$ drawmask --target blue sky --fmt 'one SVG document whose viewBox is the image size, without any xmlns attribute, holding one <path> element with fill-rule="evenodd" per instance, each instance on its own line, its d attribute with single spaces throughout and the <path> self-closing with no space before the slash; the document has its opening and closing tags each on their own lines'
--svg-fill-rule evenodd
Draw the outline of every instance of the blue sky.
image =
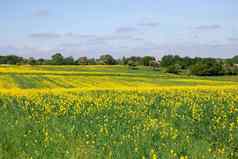
<svg viewBox="0 0 238 159">
<path fill-rule="evenodd" d="M 136 55 L 140 56 L 149 55 L 160 57 L 166 54 L 178 54 L 182 56 L 223 57 L 229 57 L 238 54 L 238 0 L 126 0 L 89 0 L 85 1 L 79 0 L 43 0 L 39 1 L 27 0 L 0 0 L 0 54 L 15 54 L 28 57 L 49 57 L 56 52 L 60 52 L 67 56 L 71 56 L 78 57 L 82 56 L 97 57 L 102 54 L 109 53 L 116 57 Z"/>
</svg>

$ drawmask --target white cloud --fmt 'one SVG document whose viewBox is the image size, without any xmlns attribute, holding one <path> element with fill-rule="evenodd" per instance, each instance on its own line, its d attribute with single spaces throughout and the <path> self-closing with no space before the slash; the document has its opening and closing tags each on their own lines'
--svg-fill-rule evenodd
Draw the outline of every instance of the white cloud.
<svg viewBox="0 0 238 159">
<path fill-rule="evenodd" d="M 56 33 L 34 33 L 30 35 L 31 38 L 38 39 L 54 39 L 59 38 L 62 36 L 60 34 Z"/>
<path fill-rule="evenodd" d="M 194 28 L 197 30 L 201 30 L 199 31 L 206 30 L 215 30 L 223 28 L 219 25 L 215 24 L 213 25 L 201 25 Z"/>
<path fill-rule="evenodd" d="M 49 11 L 45 9 L 39 9 L 41 10 L 37 10 L 33 12 L 33 15 L 39 17 L 45 17 L 49 16 Z"/>
</svg>

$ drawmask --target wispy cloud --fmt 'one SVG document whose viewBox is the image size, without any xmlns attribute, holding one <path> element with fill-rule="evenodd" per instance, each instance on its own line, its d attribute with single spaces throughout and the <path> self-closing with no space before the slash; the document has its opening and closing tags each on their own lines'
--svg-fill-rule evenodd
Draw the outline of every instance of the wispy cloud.
<svg viewBox="0 0 238 159">
<path fill-rule="evenodd" d="M 59 38 L 62 36 L 60 34 L 56 33 L 32 33 L 34 34 L 30 34 L 29 37 L 36 39 L 54 39 Z"/>
<path fill-rule="evenodd" d="M 129 40 L 133 38 L 132 36 L 126 35 L 107 35 L 103 36 L 100 36 L 96 38 L 99 40 L 105 41 L 120 40 Z"/>
<path fill-rule="evenodd" d="M 44 57 L 43 58 L 47 57 L 47 58 L 50 56 L 48 55 L 52 53 L 52 50 L 51 49 L 41 48 L 25 45 L 21 46 L 17 45 L 0 45 L 0 52 L 4 53 L 4 55 L 8 55 L 12 54 L 20 56 L 29 57 L 33 57 L 31 56 L 40 58 Z"/>
<path fill-rule="evenodd" d="M 238 38 L 234 38 L 232 37 L 233 38 L 228 38 L 228 41 L 233 42 L 238 42 Z"/>
<path fill-rule="evenodd" d="M 72 38 L 76 38 L 81 40 L 94 41 L 100 42 L 101 41 L 108 41 L 125 40 L 135 40 L 140 41 L 138 40 L 142 40 L 144 39 L 134 37 L 130 35 L 124 34 L 111 34 L 103 35 L 87 34 L 83 34 L 68 32 L 70 33 L 66 33 L 61 36 Z"/>
<path fill-rule="evenodd" d="M 63 43 L 58 46 L 60 47 L 64 47 L 62 48 L 69 47 L 81 47 L 83 45 L 80 43 Z"/>
<path fill-rule="evenodd" d="M 129 33 L 138 31 L 138 29 L 134 27 L 121 27 L 117 29 L 116 28 L 116 33 Z"/>
<path fill-rule="evenodd" d="M 84 42 L 96 44 L 102 44 L 106 42 L 117 41 L 143 41 L 143 39 L 138 37 L 135 37 L 131 35 L 125 34 L 109 34 L 105 35 L 87 34 L 83 34 L 68 32 L 70 33 L 34 33 L 29 35 L 30 38 L 41 40 L 47 40 L 63 38 L 70 38 L 71 41 L 79 40 L 80 42 Z M 122 30 L 124 31 L 128 31 L 128 33 L 130 29 L 126 30 Z M 120 31 L 122 31 L 121 29 Z"/>
<path fill-rule="evenodd" d="M 140 26 L 149 27 L 157 27 L 161 24 L 158 22 L 142 22 L 137 24 Z"/>
<path fill-rule="evenodd" d="M 145 41 L 145 39 L 141 38 L 132 38 L 132 40 L 137 41 Z"/>
<path fill-rule="evenodd" d="M 78 57 L 83 56 L 96 57 L 106 52 L 111 53 L 114 57 L 140 55 L 142 56 L 147 55 L 152 55 L 158 57 L 162 57 L 162 55 L 174 53 L 174 54 L 178 54 L 182 56 L 190 56 L 194 57 L 197 56 L 206 57 L 210 56 L 215 57 L 232 57 L 237 51 L 237 44 L 202 44 L 198 43 L 190 44 L 157 44 L 149 42 L 145 42 L 140 44 L 141 45 L 136 45 L 132 46 L 128 44 L 123 44 L 119 46 L 117 45 L 106 44 L 100 45 L 95 45 L 87 43 L 79 43 L 75 42 L 75 43 L 63 43 L 57 46 L 52 45 L 50 48 L 45 48 L 41 46 L 13 45 L 0 45 L 0 51 L 5 55 L 9 54 L 13 54 L 26 57 L 32 57 L 30 56 L 41 58 L 43 57 L 50 58 L 51 55 L 57 52 L 60 52 L 64 54 L 64 56 L 71 56 Z"/>
<path fill-rule="evenodd" d="M 70 32 L 64 34 L 65 37 L 74 38 L 84 38 L 82 39 L 96 38 L 97 36 L 98 35 L 90 34 L 82 34 Z"/>
<path fill-rule="evenodd" d="M 44 17 L 49 16 L 49 10 L 43 9 L 39 9 L 41 10 L 37 10 L 33 12 L 33 15 L 39 17 Z"/>
<path fill-rule="evenodd" d="M 197 30 L 201 30 L 199 31 L 206 30 L 215 30 L 223 28 L 219 25 L 215 24 L 211 25 L 201 25 L 194 28 Z"/>
</svg>

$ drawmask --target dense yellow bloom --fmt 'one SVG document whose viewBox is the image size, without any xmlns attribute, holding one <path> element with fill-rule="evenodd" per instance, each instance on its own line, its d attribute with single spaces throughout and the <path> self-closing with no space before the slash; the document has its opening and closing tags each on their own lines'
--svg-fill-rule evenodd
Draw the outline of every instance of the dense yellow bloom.
<svg viewBox="0 0 238 159">
<path fill-rule="evenodd" d="M 5 128 L 0 135 L 10 135 L 20 128 L 23 137 L 22 142 L 27 138 L 31 145 L 25 144 L 25 148 L 42 144 L 46 151 L 51 144 L 50 151 L 54 151 L 57 146 L 60 153 L 65 154 L 70 158 L 82 158 L 82 154 L 99 153 L 105 158 L 120 158 L 120 153 L 128 156 L 128 158 L 149 158 L 153 159 L 164 158 L 178 158 L 182 159 L 195 158 L 204 158 L 212 156 L 215 158 L 227 158 L 227 156 L 236 157 L 234 148 L 237 146 L 238 114 L 238 85 L 234 82 L 227 82 L 196 79 L 165 79 L 171 82 L 195 83 L 193 86 L 187 85 L 176 86 L 176 84 L 168 85 L 163 85 L 152 81 L 157 78 L 133 77 L 88 76 L 96 67 L 84 68 L 80 68 L 86 72 L 74 71 L 67 71 L 45 70 L 43 66 L 38 69 L 31 67 L 22 66 L 21 70 L 15 67 L 5 68 L 0 67 L 0 73 L 4 74 L 0 78 L 0 100 L 2 117 L 1 123 L 4 123 L 1 128 Z M 108 66 L 97 66 L 109 71 Z M 27 156 L 27 151 L 18 154 Z M 31 86 L 25 88 L 26 82 Z M 74 157 L 68 155 L 74 152 Z M 68 147 L 68 149 L 60 148 L 63 146 Z M 79 69 L 72 66 L 71 69 Z M 14 75 L 7 75 L 12 72 Z M 40 154 L 36 150 L 35 154 Z M 15 145 L 11 143 L 10 147 Z M 11 133 L 4 133 L 8 131 Z M 31 138 L 28 138 L 32 134 Z"/>
<path fill-rule="evenodd" d="M 188 159 L 188 157 L 186 156 L 181 156 L 180 159 Z"/>
</svg>

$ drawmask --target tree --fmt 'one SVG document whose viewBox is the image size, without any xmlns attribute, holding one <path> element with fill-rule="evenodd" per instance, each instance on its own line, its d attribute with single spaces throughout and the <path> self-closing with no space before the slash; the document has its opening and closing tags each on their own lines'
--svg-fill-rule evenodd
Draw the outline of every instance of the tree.
<svg viewBox="0 0 238 159">
<path fill-rule="evenodd" d="M 128 64 L 127 63 L 127 60 L 125 56 L 123 56 L 121 60 L 121 64 L 124 65 Z"/>
<path fill-rule="evenodd" d="M 145 56 L 142 58 L 143 62 L 144 67 L 145 66 L 149 66 L 151 61 L 155 61 L 156 60 L 155 57 L 149 56 Z"/>
<path fill-rule="evenodd" d="M 104 54 L 106 55 L 101 55 L 99 59 L 99 60 L 102 64 L 111 65 L 115 65 L 116 64 L 116 60 L 110 55 L 108 54 Z"/>
<path fill-rule="evenodd" d="M 178 64 L 180 63 L 180 59 L 182 59 L 177 55 L 165 55 L 167 56 L 163 56 L 161 60 L 161 66 L 166 67 L 171 65 Z"/>
<path fill-rule="evenodd" d="M 143 58 L 138 56 L 132 56 L 130 57 L 126 59 L 126 61 L 127 65 L 129 61 L 134 61 L 132 62 L 136 63 L 136 65 L 143 65 Z"/>
<path fill-rule="evenodd" d="M 229 75 L 238 75 L 238 66 L 233 64 L 227 64 L 225 65 L 224 66 L 224 74 Z"/>
<path fill-rule="evenodd" d="M 161 66 L 163 67 L 167 67 L 172 65 L 179 64 L 181 67 L 181 69 L 187 69 L 192 65 L 198 61 L 196 60 L 200 61 L 200 59 L 198 58 L 193 59 L 189 57 L 181 57 L 177 55 L 167 55 L 163 57 L 161 61 Z"/>
<path fill-rule="evenodd" d="M 234 56 L 231 60 L 233 64 L 238 64 L 238 55 Z"/>
<path fill-rule="evenodd" d="M 38 65 L 42 65 L 51 64 L 48 62 L 50 61 L 45 59 L 41 58 L 37 60 L 36 59 L 36 64 Z"/>
<path fill-rule="evenodd" d="M 89 65 L 96 65 L 96 59 L 94 58 L 90 58 L 87 60 Z"/>
<path fill-rule="evenodd" d="M 52 55 L 51 59 L 51 63 L 54 65 L 62 65 L 64 61 L 64 58 L 62 54 L 61 53 L 57 53 L 53 55 Z"/>
<path fill-rule="evenodd" d="M 199 62 L 198 62 L 192 66 L 190 71 L 191 71 L 192 74 L 202 76 L 207 76 L 220 75 L 224 74 L 223 63 L 220 61 L 216 59 L 210 58 L 207 58 L 203 59 Z"/>
<path fill-rule="evenodd" d="M 5 56 L 0 56 L 0 64 L 10 64 L 15 65 L 16 64 L 20 64 L 24 63 L 24 59 L 25 58 L 14 55 L 9 55 Z"/>
<path fill-rule="evenodd" d="M 137 69 L 136 65 L 137 67 L 137 65 L 135 61 L 131 60 L 129 60 L 128 63 L 129 68 L 132 69 Z"/>
<path fill-rule="evenodd" d="M 85 55 L 84 57 L 80 57 L 77 61 L 76 63 L 80 65 L 88 65 L 88 59 Z"/>
<path fill-rule="evenodd" d="M 178 74 L 181 70 L 181 65 L 177 64 L 172 65 L 168 66 L 167 70 L 166 71 L 166 72 L 171 73 Z"/>
<path fill-rule="evenodd" d="M 160 67 L 160 62 L 155 60 L 151 61 L 150 60 L 150 65 L 153 69 L 154 70 L 158 70 Z"/>
<path fill-rule="evenodd" d="M 177 63 L 181 65 L 181 69 L 186 69 L 190 67 L 190 66 L 194 64 L 194 60 L 192 58 L 188 57 L 185 57 L 181 58 L 180 56 L 179 63 Z"/>
<path fill-rule="evenodd" d="M 74 65 L 75 64 L 74 59 L 71 55 L 70 57 L 68 57 L 63 60 L 63 64 L 68 65 Z"/>
<path fill-rule="evenodd" d="M 31 57 L 25 61 L 27 61 L 27 64 L 32 65 L 36 65 L 37 64 L 37 60 L 36 60 L 32 57 Z"/>
</svg>

